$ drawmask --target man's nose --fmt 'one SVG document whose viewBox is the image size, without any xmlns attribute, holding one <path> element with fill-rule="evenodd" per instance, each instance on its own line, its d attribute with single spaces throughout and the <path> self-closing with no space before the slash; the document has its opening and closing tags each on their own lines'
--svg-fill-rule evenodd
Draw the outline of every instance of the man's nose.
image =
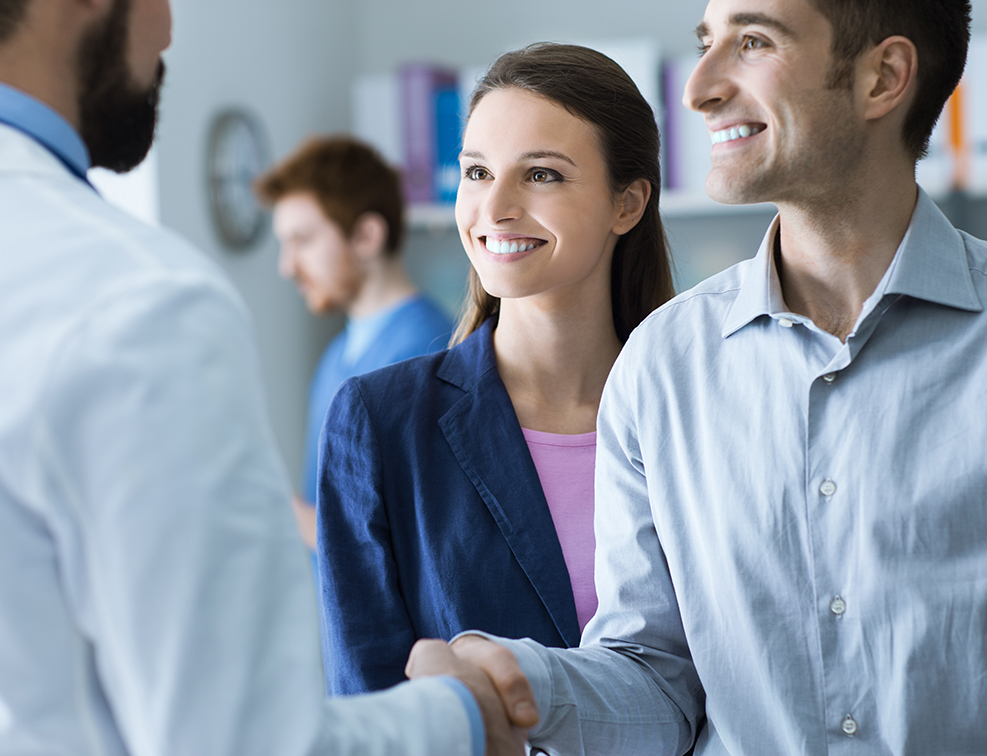
<svg viewBox="0 0 987 756">
<path fill-rule="evenodd" d="M 682 102 L 687 108 L 700 112 L 705 112 L 730 98 L 733 92 L 734 84 L 730 76 L 729 65 L 729 52 L 722 46 L 714 45 L 709 47 L 699 60 L 688 80 L 685 87 Z"/>
</svg>

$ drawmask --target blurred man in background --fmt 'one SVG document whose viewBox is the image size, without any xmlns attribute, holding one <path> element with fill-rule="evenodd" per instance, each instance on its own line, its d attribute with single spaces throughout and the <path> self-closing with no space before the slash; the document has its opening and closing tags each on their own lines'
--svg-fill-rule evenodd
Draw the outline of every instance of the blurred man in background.
<svg viewBox="0 0 987 756">
<path fill-rule="evenodd" d="M 318 439 L 325 415 L 338 386 L 347 378 L 448 346 L 452 328 L 450 318 L 435 304 L 419 292 L 409 276 L 400 255 L 405 234 L 404 211 L 399 175 L 372 148 L 348 136 L 310 140 L 256 182 L 258 196 L 274 208 L 274 232 L 281 245 L 279 273 L 295 282 L 311 313 L 319 315 L 341 312 L 348 318 L 344 331 L 327 346 L 313 377 L 310 389 L 302 490 L 293 503 L 302 538 L 313 554 L 316 546 L 315 511 Z"/>
</svg>

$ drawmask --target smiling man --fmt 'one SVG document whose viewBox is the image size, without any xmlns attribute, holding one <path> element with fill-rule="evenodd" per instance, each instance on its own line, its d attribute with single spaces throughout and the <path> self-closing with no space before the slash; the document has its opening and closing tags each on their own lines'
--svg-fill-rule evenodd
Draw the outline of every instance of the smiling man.
<svg viewBox="0 0 987 756">
<path fill-rule="evenodd" d="M 915 181 L 915 167 L 946 99 L 960 80 L 969 38 L 970 4 L 962 0 L 711 0 L 698 30 L 703 53 L 685 91 L 685 104 L 704 114 L 713 145 L 708 194 L 722 203 L 774 202 L 779 211 L 755 257 L 707 281 L 659 309 L 632 334 L 610 376 L 600 409 L 596 479 L 597 590 L 600 604 L 578 650 L 547 650 L 525 641 L 497 644 L 470 634 L 452 646 L 462 657 L 507 669 L 512 651 L 533 687 L 541 718 L 531 742 L 553 754 L 682 754 L 692 747 L 702 756 L 865 754 L 959 756 L 984 752 L 987 741 L 987 365 L 987 244 L 954 229 Z M 503 689 L 523 692 L 523 678 L 504 672 Z"/>
<path fill-rule="evenodd" d="M 468 686 L 446 675 L 365 698 L 325 701 L 315 608 L 306 560 L 287 509 L 289 490 L 265 414 L 258 364 L 246 309 L 228 281 L 200 254 L 170 233 L 145 226 L 104 203 L 85 179 L 91 164 L 124 171 L 140 163 L 152 143 L 162 71 L 161 54 L 171 39 L 169 0 L 0 0 L 0 497 L 0 754 L 207 755 L 483 754 L 485 731 L 490 754 L 519 749 L 487 677 L 457 662 L 445 647 L 433 646 L 415 664 L 420 672 L 461 676 Z"/>
</svg>

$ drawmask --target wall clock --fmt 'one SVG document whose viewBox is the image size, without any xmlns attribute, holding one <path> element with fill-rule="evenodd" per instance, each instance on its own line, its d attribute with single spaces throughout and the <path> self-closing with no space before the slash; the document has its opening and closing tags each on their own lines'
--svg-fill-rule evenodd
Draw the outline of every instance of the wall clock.
<svg viewBox="0 0 987 756">
<path fill-rule="evenodd" d="M 266 212 L 257 201 L 253 192 L 252 183 L 268 164 L 267 141 L 260 123 L 255 117 L 243 110 L 226 110 L 217 115 L 211 123 L 207 154 L 207 174 L 211 214 L 220 238 L 226 247 L 236 250 L 246 249 L 256 242 L 267 225 Z"/>
</svg>

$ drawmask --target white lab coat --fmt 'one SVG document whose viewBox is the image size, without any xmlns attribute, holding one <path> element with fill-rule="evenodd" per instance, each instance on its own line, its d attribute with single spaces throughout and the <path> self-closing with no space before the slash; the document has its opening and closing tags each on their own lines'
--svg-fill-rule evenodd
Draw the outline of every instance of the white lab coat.
<svg viewBox="0 0 987 756">
<path fill-rule="evenodd" d="M 0 753 L 160 756 L 228 756 L 318 754 L 469 754 L 468 715 L 454 692 L 436 680 L 413 683 L 376 696 L 325 701 L 310 567 L 293 526 L 287 481 L 268 426 L 248 316 L 239 297 L 209 261 L 172 234 L 145 226 L 108 205 L 41 146 L 14 129 L 0 125 Z"/>
</svg>

